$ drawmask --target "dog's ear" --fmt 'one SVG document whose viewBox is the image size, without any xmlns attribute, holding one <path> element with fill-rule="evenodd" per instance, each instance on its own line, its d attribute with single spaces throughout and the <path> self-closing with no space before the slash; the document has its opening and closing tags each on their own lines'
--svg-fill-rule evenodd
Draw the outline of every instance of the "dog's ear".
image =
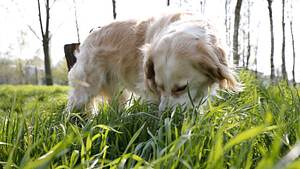
<svg viewBox="0 0 300 169">
<path fill-rule="evenodd" d="M 151 92 L 156 93 L 157 93 L 157 87 L 155 81 L 155 75 L 154 64 L 150 54 L 150 46 L 149 44 L 145 44 L 141 49 L 142 52 L 144 56 L 144 62 L 143 66 L 144 74 L 144 79 L 147 90 L 148 88 Z"/>
<path fill-rule="evenodd" d="M 158 92 L 157 90 L 157 86 L 155 82 L 155 77 L 154 64 L 152 60 L 152 59 L 148 58 L 150 59 L 147 59 L 144 65 L 144 72 L 145 82 L 146 88 L 150 89 L 150 91 L 154 92 L 152 93 L 156 93 Z"/>
<path fill-rule="evenodd" d="M 225 51 L 220 47 L 215 45 L 215 44 L 207 46 L 203 45 L 204 44 L 199 44 L 198 47 L 202 54 L 198 59 L 197 63 L 200 70 L 213 81 L 219 83 L 220 87 L 224 89 L 228 89 L 234 91 L 240 91 L 241 89 L 241 84 L 237 82 L 237 81 L 234 74 L 230 69 L 227 62 Z"/>
</svg>

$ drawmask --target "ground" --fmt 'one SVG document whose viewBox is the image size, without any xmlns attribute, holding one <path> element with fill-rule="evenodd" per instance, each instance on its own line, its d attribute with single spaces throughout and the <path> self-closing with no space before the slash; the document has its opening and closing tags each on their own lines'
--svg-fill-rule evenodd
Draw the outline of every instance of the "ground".
<svg viewBox="0 0 300 169">
<path fill-rule="evenodd" d="M 283 81 L 277 84 L 265 86 L 251 74 L 246 71 L 240 71 L 239 76 L 245 87 L 243 92 L 237 94 L 220 91 L 218 96 L 208 100 L 206 105 L 198 109 L 185 110 L 179 106 L 175 111 L 167 111 L 159 115 L 155 106 L 143 103 L 139 100 L 130 100 L 130 107 L 122 108 L 116 104 L 108 105 L 99 105 L 100 113 L 95 117 L 90 117 L 87 112 L 73 112 L 69 114 L 63 113 L 66 104 L 68 87 L 58 86 L 47 87 L 43 86 L 14 86 L 4 85 L 0 87 L 0 166 L 8 168 L 155 168 L 209 168 L 213 169 L 224 168 L 286 168 L 293 169 L 300 168 L 300 160 L 298 155 L 292 155 L 293 158 L 286 158 L 289 153 L 300 149 L 300 90 L 290 86 Z"/>
</svg>

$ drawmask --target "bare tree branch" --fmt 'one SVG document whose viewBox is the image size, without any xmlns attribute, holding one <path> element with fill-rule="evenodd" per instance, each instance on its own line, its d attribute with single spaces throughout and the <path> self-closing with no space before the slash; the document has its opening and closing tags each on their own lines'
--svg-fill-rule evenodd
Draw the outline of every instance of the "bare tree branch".
<svg viewBox="0 0 300 169">
<path fill-rule="evenodd" d="M 42 23 L 41 14 L 40 1 L 41 0 L 37 0 L 38 4 L 38 11 L 39 15 L 38 13 L 39 18 L 41 33 L 43 37 L 44 35 L 43 24 Z"/>
<path fill-rule="evenodd" d="M 79 28 L 78 21 L 77 17 L 78 19 L 77 14 L 76 0 L 73 0 L 74 9 L 75 21 L 77 36 L 77 40 L 79 44 L 80 42 Z"/>
<path fill-rule="evenodd" d="M 113 19 L 116 19 L 117 15 L 116 10 L 116 0 L 112 0 L 113 12 Z"/>
<path fill-rule="evenodd" d="M 53 6 L 57 0 L 53 0 L 52 4 L 50 6 L 49 10 L 52 9 Z"/>
<path fill-rule="evenodd" d="M 38 39 L 41 41 L 42 41 L 42 40 L 35 31 L 30 25 L 27 25 L 27 26 L 29 29 L 36 37 Z"/>
</svg>

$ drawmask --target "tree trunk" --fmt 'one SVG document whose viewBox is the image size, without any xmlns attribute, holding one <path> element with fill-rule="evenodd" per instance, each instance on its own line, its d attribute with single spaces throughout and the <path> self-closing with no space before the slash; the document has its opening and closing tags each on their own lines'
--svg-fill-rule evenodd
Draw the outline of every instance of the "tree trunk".
<svg viewBox="0 0 300 169">
<path fill-rule="evenodd" d="M 43 42 L 44 59 L 45 71 L 45 79 L 46 85 L 53 85 L 52 75 L 51 68 L 50 54 L 49 49 L 49 39 L 44 39 Z"/>
<path fill-rule="evenodd" d="M 113 14 L 113 19 L 116 19 L 117 15 L 116 10 L 116 1 L 114 0 L 112 0 Z"/>
<path fill-rule="evenodd" d="M 37 0 L 38 4 L 39 19 L 41 32 L 42 36 L 42 41 L 44 56 L 45 75 L 45 81 L 46 85 L 53 85 L 52 75 L 51 68 L 51 63 L 49 47 L 50 37 L 49 29 L 50 11 L 50 7 L 49 0 L 47 0 L 45 1 L 46 19 L 46 25 L 45 30 L 44 32 L 43 24 L 41 16 L 40 0 Z"/>
<path fill-rule="evenodd" d="M 74 8 L 75 21 L 77 36 L 77 42 L 80 43 L 79 27 L 78 22 L 77 11 L 76 0 L 73 0 Z"/>
<path fill-rule="evenodd" d="M 247 15 L 248 13 L 247 17 L 248 21 L 248 25 L 247 40 L 247 50 L 246 65 L 247 70 L 249 67 L 249 62 L 251 54 L 251 46 L 250 37 L 251 39 L 250 34 L 250 10 L 251 4 L 250 0 L 248 0 L 248 4 Z"/>
<path fill-rule="evenodd" d="M 282 0 L 282 39 L 283 37 L 282 42 L 282 75 L 284 79 L 287 79 L 287 75 L 285 63 L 285 0 Z"/>
<path fill-rule="evenodd" d="M 38 69 L 36 65 L 35 68 L 35 84 L 38 85 Z"/>
<path fill-rule="evenodd" d="M 274 61 L 274 37 L 273 22 L 272 8 L 272 4 L 273 0 L 267 0 L 268 4 L 269 17 L 270 21 L 271 41 L 271 51 L 270 58 L 271 74 L 271 80 L 273 81 L 275 77 Z"/>
<path fill-rule="evenodd" d="M 237 67 L 239 65 L 240 55 L 239 57 L 238 44 L 238 35 L 239 31 L 240 17 L 240 12 L 242 4 L 242 0 L 237 0 L 236 6 L 235 9 L 234 27 L 233 44 L 233 57 L 234 63 Z"/>
<path fill-rule="evenodd" d="M 292 72 L 293 80 L 292 78 L 294 86 L 296 86 L 295 73 L 295 62 L 296 58 L 295 49 L 294 37 L 293 28 L 293 1 L 290 1 L 290 30 L 291 36 L 292 46 L 293 62 Z"/>
<path fill-rule="evenodd" d="M 243 28 L 242 32 L 242 36 L 241 34 L 242 40 L 243 41 L 239 43 L 243 44 L 241 45 L 242 53 L 241 51 L 242 55 L 242 67 L 246 67 L 246 61 L 245 63 L 246 58 L 246 54 L 245 45 L 247 43 L 246 40 L 247 42 L 246 36 L 246 32 Z"/>
<path fill-rule="evenodd" d="M 206 0 L 200 0 L 200 8 L 201 14 L 204 14 L 205 12 Z"/>
<path fill-rule="evenodd" d="M 292 44 L 293 58 L 293 66 L 292 70 L 293 80 L 293 84 L 296 85 L 295 76 L 295 58 L 296 60 L 295 56 L 296 58 L 295 52 L 294 37 L 293 31 L 293 27 L 292 20 L 290 22 L 290 31 L 292 40 Z"/>
<path fill-rule="evenodd" d="M 246 63 L 246 67 L 248 70 L 249 66 L 249 62 L 251 54 L 251 50 L 250 37 L 250 32 L 248 32 L 247 35 L 247 50 Z"/>
<path fill-rule="evenodd" d="M 231 31 L 230 33 L 231 27 L 231 22 L 230 7 L 230 2 L 232 1 L 228 0 L 225 0 L 225 24 L 224 22 L 226 29 L 226 42 L 227 46 L 231 47 Z M 232 60 L 232 58 L 231 51 L 232 50 L 228 51 L 228 57 L 231 62 Z"/>
<path fill-rule="evenodd" d="M 258 45 L 257 45 L 254 47 L 254 65 L 255 65 L 255 72 L 256 72 L 256 75 L 258 71 L 258 66 L 257 66 L 257 51 L 258 51 Z M 257 43 L 256 43 L 257 44 Z"/>
<path fill-rule="evenodd" d="M 170 6 L 170 0 L 167 0 L 167 6 Z"/>
</svg>

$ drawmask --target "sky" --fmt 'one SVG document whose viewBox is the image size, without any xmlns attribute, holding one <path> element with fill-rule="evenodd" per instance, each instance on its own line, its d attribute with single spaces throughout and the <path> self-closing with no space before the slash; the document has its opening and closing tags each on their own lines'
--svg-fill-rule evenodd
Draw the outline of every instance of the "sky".
<svg viewBox="0 0 300 169">
<path fill-rule="evenodd" d="M 37 0 L 0 0 L 0 57 L 6 56 L 12 58 L 31 58 L 35 56 L 43 58 L 43 52 L 41 47 L 39 22 L 38 21 Z M 225 42 L 224 9 L 224 0 L 206 0 L 206 7 L 204 11 L 200 10 L 200 0 L 171 0 L 171 8 L 166 8 L 166 0 L 116 0 L 117 4 L 117 20 L 124 20 L 132 18 L 143 18 L 160 14 L 164 12 L 176 9 L 198 13 L 202 13 L 204 17 L 208 19 L 214 23 L 218 29 L 222 40 Z M 77 42 L 74 12 L 74 5 L 73 0 L 56 0 L 51 9 L 50 28 L 52 34 L 51 47 L 51 59 L 53 65 L 64 59 L 64 55 L 63 48 L 64 44 Z M 258 70 L 268 75 L 270 74 L 270 31 L 268 13 L 266 0 L 251 0 L 256 2 L 252 5 L 251 26 L 252 35 L 251 44 L 258 43 L 258 47 L 257 56 Z M 90 30 L 99 26 L 107 24 L 113 21 L 111 0 L 76 0 L 76 5 L 80 34 L 80 40 L 83 41 L 88 35 Z M 281 62 L 281 44 L 282 40 L 281 17 L 281 1 L 276 0 L 273 4 L 273 12 L 275 40 L 275 66 L 280 72 Z M 294 0 L 293 10 L 295 39 L 296 47 L 296 64 L 300 63 L 300 59 L 297 55 L 300 51 L 297 47 L 300 42 L 300 20 L 296 20 L 295 17 L 300 15 L 300 0 Z M 286 58 L 288 75 L 291 77 L 292 62 L 291 45 L 289 29 L 289 25 L 287 22 L 286 33 L 287 37 L 286 48 Z M 300 81 L 300 66 L 296 70 L 297 81 Z M 232 1 L 231 12 L 233 14 L 235 0 Z M 228 52 L 232 52 L 227 45 Z M 251 58 L 250 62 L 254 62 L 254 58 Z M 242 6 L 242 10 L 246 10 L 246 8 Z"/>
</svg>

